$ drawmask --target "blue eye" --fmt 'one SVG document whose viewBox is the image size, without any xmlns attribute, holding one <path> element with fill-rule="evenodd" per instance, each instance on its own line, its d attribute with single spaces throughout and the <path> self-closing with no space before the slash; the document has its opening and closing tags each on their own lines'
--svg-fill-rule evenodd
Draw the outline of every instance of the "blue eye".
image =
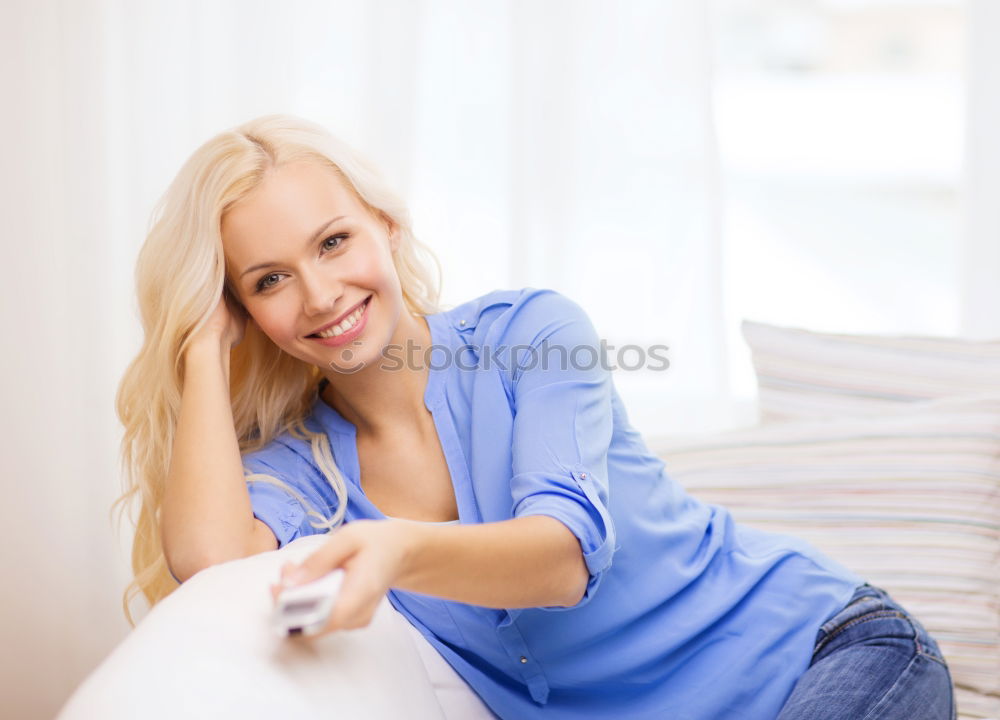
<svg viewBox="0 0 1000 720">
<path fill-rule="evenodd" d="M 348 233 L 344 233 L 328 237 L 322 241 L 321 246 L 326 253 L 340 248 L 344 243 L 350 237 Z M 280 273 L 272 273 L 261 278 L 255 287 L 255 293 L 260 293 L 268 290 L 278 283 L 276 282 L 266 282 L 271 278 L 275 278 L 280 277 Z M 332 246 L 328 245 L 331 240 L 341 240 L 336 245 Z"/>
</svg>

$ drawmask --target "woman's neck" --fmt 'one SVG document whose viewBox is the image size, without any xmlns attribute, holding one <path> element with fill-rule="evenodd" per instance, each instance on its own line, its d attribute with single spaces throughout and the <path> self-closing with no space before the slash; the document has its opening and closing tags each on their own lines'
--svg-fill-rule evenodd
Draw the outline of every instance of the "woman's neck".
<svg viewBox="0 0 1000 720">
<path fill-rule="evenodd" d="M 430 371 L 423 361 L 424 349 L 431 346 L 431 336 L 427 319 L 407 313 L 402 315 L 392 343 L 407 348 L 412 347 L 414 352 L 402 352 L 402 368 L 398 362 L 389 363 L 390 370 L 375 363 L 352 374 L 343 374 L 333 371 L 325 373 L 328 383 L 322 393 L 321 398 L 345 419 L 356 427 L 358 434 L 375 439 L 388 437 L 398 434 L 400 428 L 419 428 L 425 423 L 429 412 L 423 401 Z M 414 358 L 422 360 L 411 366 L 408 360 Z"/>
</svg>

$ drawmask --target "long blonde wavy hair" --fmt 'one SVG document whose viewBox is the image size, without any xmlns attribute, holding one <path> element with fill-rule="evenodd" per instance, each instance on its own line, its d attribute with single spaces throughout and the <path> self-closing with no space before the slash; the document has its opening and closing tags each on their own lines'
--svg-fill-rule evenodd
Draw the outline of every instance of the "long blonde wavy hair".
<svg viewBox="0 0 1000 720">
<path fill-rule="evenodd" d="M 220 222 L 228 209 L 260 184 L 270 169 L 306 159 L 332 167 L 372 213 L 393 220 L 399 229 L 399 246 L 393 257 L 405 304 L 412 313 L 425 316 L 439 311 L 441 271 L 436 256 L 413 235 L 408 209 L 364 157 L 317 124 L 289 115 L 266 115 L 223 132 L 208 140 L 186 161 L 154 209 L 150 229 L 138 257 L 135 278 L 144 337 L 141 348 L 124 373 L 117 392 L 115 408 L 125 430 L 121 448 L 124 492 L 110 508 L 120 507 L 119 523 L 126 508 L 135 530 L 131 558 L 134 577 L 123 593 L 123 609 L 130 626 L 136 626 L 130 609 L 132 599 L 141 592 L 152 607 L 178 587 L 166 563 L 160 536 L 160 508 L 181 402 L 184 352 L 190 339 L 211 315 L 226 282 Z M 347 492 L 326 435 L 310 431 L 304 424 L 321 374 L 318 368 L 282 352 L 252 321 L 247 323 L 243 340 L 230 353 L 230 401 L 241 454 L 262 448 L 285 431 L 310 442 L 314 459 L 340 500 L 334 517 L 322 516 L 292 489 L 285 488 L 303 502 L 314 527 L 330 529 L 343 522 Z M 246 478 L 286 486 L 274 477 L 253 473 Z M 138 519 L 134 514 L 136 500 L 139 504 Z"/>
</svg>

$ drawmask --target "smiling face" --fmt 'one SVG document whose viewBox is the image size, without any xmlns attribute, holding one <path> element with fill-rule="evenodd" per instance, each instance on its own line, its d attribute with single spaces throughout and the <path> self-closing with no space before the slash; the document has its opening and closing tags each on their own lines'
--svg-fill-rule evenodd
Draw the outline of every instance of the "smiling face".
<svg viewBox="0 0 1000 720">
<path fill-rule="evenodd" d="M 223 216 L 222 239 L 229 281 L 252 320 L 284 352 L 324 369 L 356 367 L 360 361 L 372 366 L 384 346 L 394 338 L 401 315 L 408 319 L 392 255 L 398 247 L 398 233 L 393 225 L 373 215 L 334 169 L 317 163 L 301 161 L 271 169 L 263 181 Z M 351 315 L 366 300 L 360 322 L 341 336 L 323 340 L 314 334 Z"/>
</svg>

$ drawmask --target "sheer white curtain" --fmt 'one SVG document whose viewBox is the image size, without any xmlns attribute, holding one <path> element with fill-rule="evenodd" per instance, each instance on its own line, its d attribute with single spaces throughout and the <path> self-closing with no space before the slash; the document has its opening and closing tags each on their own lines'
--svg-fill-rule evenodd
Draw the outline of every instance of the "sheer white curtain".
<svg viewBox="0 0 1000 720">
<path fill-rule="evenodd" d="M 2 622 L 7 659 L 0 690 L 13 717 L 50 717 L 79 681 L 127 631 L 117 600 L 127 578 L 129 534 L 116 541 L 107 512 L 120 487 L 114 390 L 140 342 L 131 271 L 154 203 L 190 151 L 218 130 L 263 113 L 288 111 L 320 121 L 370 155 L 409 200 L 418 234 L 438 252 L 445 270 L 445 301 L 452 305 L 498 287 L 547 286 L 565 292 L 584 306 L 609 344 L 667 344 L 672 365 L 667 372 L 618 372 L 616 381 L 641 430 L 709 425 L 727 413 L 714 148 L 710 122 L 707 31 L 702 0 L 629 2 L 615 7 L 593 0 L 530 2 L 431 0 L 421 2 L 12 0 L 0 7 L 0 74 L 4 89 L 2 193 L 5 255 L 8 259 L 2 316 L 5 332 L 3 441 L 5 457 L 2 562 L 6 578 Z"/>
<path fill-rule="evenodd" d="M 710 119 L 706 6 L 698 2 L 628 2 L 609 12 L 604 2 L 547 1 L 481 4 L 427 3 L 421 16 L 412 101 L 414 122 L 406 124 L 410 147 L 392 146 L 373 136 L 363 144 L 374 149 L 387 148 L 408 158 L 407 167 L 383 152 L 382 165 L 395 164 L 412 205 L 418 231 L 438 251 L 443 263 L 445 300 L 456 303 L 497 287 L 555 287 L 584 305 L 608 346 L 607 360 L 621 367 L 615 379 L 637 426 L 659 432 L 727 421 L 729 412 L 721 319 L 721 286 L 715 151 Z M 647 369 L 658 364 L 651 359 L 639 371 L 640 350 L 619 351 L 625 344 L 670 346 L 670 368 L 664 372 Z"/>
</svg>

